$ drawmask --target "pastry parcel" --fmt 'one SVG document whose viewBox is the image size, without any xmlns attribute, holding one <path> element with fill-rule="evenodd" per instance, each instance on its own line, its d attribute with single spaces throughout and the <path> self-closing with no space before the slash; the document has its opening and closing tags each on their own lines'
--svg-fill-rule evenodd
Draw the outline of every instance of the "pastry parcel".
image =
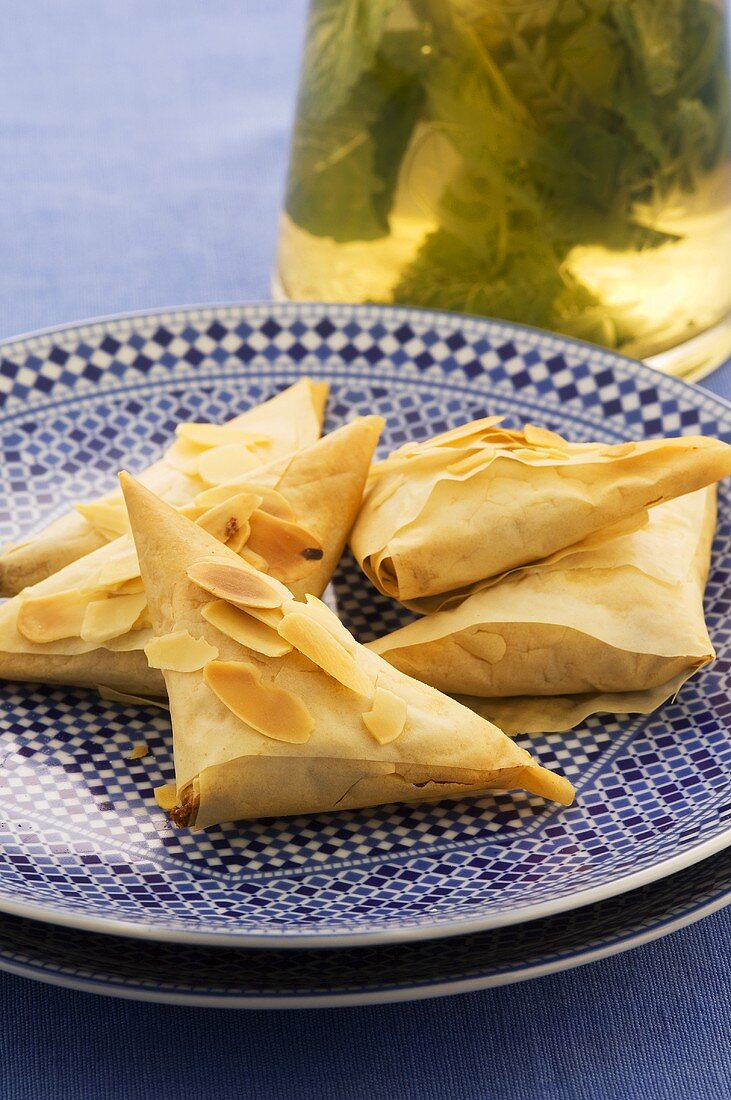
<svg viewBox="0 0 731 1100">
<path fill-rule="evenodd" d="M 273 398 L 222 425 L 190 423 L 178 425 L 176 441 L 160 460 L 139 475 L 141 481 L 174 506 L 186 505 L 201 491 L 236 477 L 277 457 L 307 446 L 320 436 L 328 387 L 327 383 L 302 379 Z M 94 501 L 77 505 L 73 511 L 57 519 L 37 535 L 4 549 L 0 557 L 0 596 L 11 596 L 51 575 L 68 564 L 128 532 L 127 519 L 120 492 L 114 491 Z"/>
<path fill-rule="evenodd" d="M 512 570 L 565 551 L 590 536 L 602 538 L 643 525 L 647 508 L 706 486 L 731 473 L 731 446 L 707 437 L 688 437 L 618 444 L 571 444 L 555 433 L 527 425 L 523 431 L 508 431 L 497 417 L 473 423 L 421 444 L 408 444 L 374 467 L 351 543 L 358 562 L 379 590 L 422 612 L 450 605 Z"/>
<path fill-rule="evenodd" d="M 284 585 L 257 570 L 129 477 L 121 475 L 156 638 L 147 648 L 149 659 L 163 670 L 170 700 L 176 777 L 170 798 L 173 821 L 199 829 L 228 820 L 320 812 L 398 801 L 419 801 L 477 794 L 493 788 L 521 787 L 568 804 L 573 796 L 571 784 L 546 770 L 494 726 L 466 708 L 396 670 L 357 643 L 332 612 L 315 597 L 297 603 Z"/>
<path fill-rule="evenodd" d="M 714 653 L 704 619 L 703 602 L 716 516 L 714 485 L 651 509 L 646 527 L 594 547 L 584 547 L 554 563 L 511 574 L 493 586 L 470 596 L 458 607 L 429 615 L 371 644 L 371 648 L 397 668 L 469 703 L 501 725 L 508 733 L 567 730 L 593 712 L 648 713 L 674 695 L 689 677 L 713 659 Z"/>
<path fill-rule="evenodd" d="M 342 553 L 345 540 L 357 514 L 367 473 L 383 422 L 377 417 L 364 417 L 338 429 L 303 450 L 243 474 L 239 480 L 202 489 L 181 511 L 201 528 L 256 567 L 288 583 L 297 595 L 322 594 Z M 8 679 L 99 685 L 142 696 L 165 692 L 160 670 L 149 667 L 143 650 L 152 637 L 145 596 L 134 544 L 130 533 L 108 543 L 26 590 L 0 607 L 0 677 Z"/>
</svg>

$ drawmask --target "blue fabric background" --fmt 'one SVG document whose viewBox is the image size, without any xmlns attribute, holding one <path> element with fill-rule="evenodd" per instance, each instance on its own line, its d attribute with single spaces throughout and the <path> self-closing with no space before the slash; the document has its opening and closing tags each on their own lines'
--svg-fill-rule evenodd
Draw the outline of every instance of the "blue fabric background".
<svg viewBox="0 0 731 1100">
<path fill-rule="evenodd" d="M 304 0 L 94 0 L 3 0 L 0 20 L 0 337 L 93 315 L 153 306 L 267 297 L 304 14 Z M 731 910 L 660 942 L 571 972 L 504 989 L 419 1004 L 305 1013 L 231 1013 L 116 1002 L 0 975 L 0 1098 L 4 1100 L 239 1098 L 377 1098 L 540 1100 L 587 1098 L 706 1100 L 731 1096 L 731 991 L 728 974 Z M 731 368 L 726 368 L 708 386 L 731 397 Z"/>
</svg>

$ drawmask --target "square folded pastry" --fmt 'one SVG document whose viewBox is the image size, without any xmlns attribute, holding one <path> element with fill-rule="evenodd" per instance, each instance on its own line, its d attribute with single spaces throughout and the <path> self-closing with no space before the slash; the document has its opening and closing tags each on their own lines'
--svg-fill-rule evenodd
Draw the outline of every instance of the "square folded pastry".
<svg viewBox="0 0 731 1100">
<path fill-rule="evenodd" d="M 302 379 L 263 404 L 252 408 L 222 425 L 190 423 L 178 425 L 176 441 L 159 460 L 140 475 L 140 480 L 175 507 L 185 505 L 204 490 L 229 480 L 276 458 L 307 446 L 320 437 L 328 388 L 327 383 Z M 11 596 L 51 575 L 67 565 L 129 531 L 121 494 L 116 490 L 92 502 L 77 505 L 73 511 L 56 520 L 38 534 L 4 549 L 0 555 L 0 596 Z"/>
<path fill-rule="evenodd" d="M 428 615 L 373 643 L 369 646 L 395 667 L 461 699 L 498 723 L 508 733 L 566 730 L 594 712 L 648 713 L 675 694 L 686 680 L 715 657 L 704 619 L 703 603 L 716 517 L 716 488 L 712 486 L 653 508 L 643 528 L 593 547 L 590 541 L 557 561 L 510 574 L 491 587 L 470 595 L 458 607 Z"/>
<path fill-rule="evenodd" d="M 330 580 L 359 507 L 370 463 L 383 423 L 379 417 L 361 417 L 307 447 L 254 470 L 246 469 L 237 480 L 203 489 L 180 511 L 237 555 L 288 584 L 296 594 L 321 594 Z M 143 649 L 153 636 L 134 543 L 130 533 L 108 542 L 0 606 L 0 678 L 102 686 L 143 696 L 165 692 L 161 671 L 149 667 Z"/>
<path fill-rule="evenodd" d="M 557 434 L 527 425 L 522 432 L 503 429 L 498 417 L 475 422 L 420 444 L 407 444 L 373 467 L 361 512 L 350 540 L 360 566 L 380 591 L 423 613 L 451 605 L 510 571 L 560 553 L 591 536 L 601 539 L 642 525 L 646 509 L 715 482 L 731 472 L 731 446 L 707 437 L 687 437 L 618 444 L 571 444 Z"/>
<path fill-rule="evenodd" d="M 460 704 L 401 673 L 357 643 L 332 612 L 315 597 L 297 603 L 288 588 L 255 568 L 125 474 L 122 481 L 156 639 L 147 646 L 148 659 L 163 670 L 170 700 L 176 780 L 174 790 L 162 789 L 158 799 L 176 823 L 198 829 L 229 820 L 319 812 L 399 801 L 422 801 L 477 794 L 495 788 L 521 787 L 567 804 L 574 798 L 570 782 L 544 768 L 494 726 Z"/>
</svg>

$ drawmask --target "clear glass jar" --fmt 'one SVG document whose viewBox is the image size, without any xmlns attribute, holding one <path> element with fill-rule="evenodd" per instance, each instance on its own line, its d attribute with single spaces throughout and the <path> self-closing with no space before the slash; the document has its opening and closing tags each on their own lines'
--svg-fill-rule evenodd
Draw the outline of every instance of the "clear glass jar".
<svg viewBox="0 0 731 1100">
<path fill-rule="evenodd" d="M 564 332 L 641 357 L 659 356 L 660 364 L 678 372 L 696 365 L 691 349 L 702 348 L 701 358 L 719 360 L 731 354 L 731 196 L 727 8 L 716 0 L 312 0 L 278 255 L 278 282 L 288 298 L 401 303 L 494 316 Z"/>
</svg>

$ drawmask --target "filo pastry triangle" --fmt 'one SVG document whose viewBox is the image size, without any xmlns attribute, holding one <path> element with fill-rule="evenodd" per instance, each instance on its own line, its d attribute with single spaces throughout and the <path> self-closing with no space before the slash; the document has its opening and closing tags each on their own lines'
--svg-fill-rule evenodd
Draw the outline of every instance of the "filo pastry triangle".
<svg viewBox="0 0 731 1100">
<path fill-rule="evenodd" d="M 510 574 L 494 586 L 469 596 L 458 607 L 428 615 L 371 644 L 374 651 L 405 672 L 459 697 L 500 724 L 507 733 L 567 730 L 594 712 L 648 713 L 673 696 L 690 676 L 713 659 L 714 652 L 704 619 L 703 602 L 716 516 L 715 485 L 652 508 L 646 527 L 596 546 L 581 546 L 557 562 Z"/>
<path fill-rule="evenodd" d="M 218 484 L 272 459 L 308 445 L 320 437 L 328 387 L 327 383 L 302 379 L 270 399 L 221 425 L 189 423 L 178 425 L 176 441 L 160 459 L 139 475 L 141 481 L 174 506 L 184 505 L 205 488 Z M 90 502 L 78 505 L 34 536 L 4 549 L 0 556 L 0 596 L 11 596 L 49 576 L 129 530 L 120 492 L 115 491 Z"/>
<path fill-rule="evenodd" d="M 560 553 L 590 536 L 605 538 L 643 525 L 647 508 L 706 486 L 731 473 L 731 445 L 706 437 L 685 437 L 616 444 L 571 444 L 555 433 L 528 425 L 521 431 L 507 430 L 497 416 L 467 425 L 423 443 L 405 445 L 374 467 L 351 542 L 356 559 L 378 589 L 422 613 L 448 606 L 512 570 Z"/>
<path fill-rule="evenodd" d="M 230 820 L 330 811 L 398 801 L 422 801 L 483 793 L 489 789 L 520 787 L 567 804 L 574 798 L 570 782 L 542 767 L 489 722 L 445 696 L 397 671 L 357 643 L 327 606 L 310 595 L 305 603 L 295 602 L 286 586 L 259 572 L 125 474 L 121 476 L 156 638 L 147 653 L 164 671 L 171 711 L 176 783 L 169 806 L 174 823 L 199 828 Z"/>
<path fill-rule="evenodd" d="M 229 483 L 206 488 L 181 510 L 202 529 L 228 546 L 231 551 L 289 585 L 297 595 L 322 594 L 339 559 L 358 510 L 370 463 L 384 421 L 377 417 L 364 417 L 345 425 L 295 454 L 284 456 Z M 164 693 L 164 682 L 159 669 L 149 667 L 143 650 L 152 637 L 138 561 L 131 534 L 102 546 L 0 606 L 0 678 L 100 686 L 142 697 Z"/>
</svg>

